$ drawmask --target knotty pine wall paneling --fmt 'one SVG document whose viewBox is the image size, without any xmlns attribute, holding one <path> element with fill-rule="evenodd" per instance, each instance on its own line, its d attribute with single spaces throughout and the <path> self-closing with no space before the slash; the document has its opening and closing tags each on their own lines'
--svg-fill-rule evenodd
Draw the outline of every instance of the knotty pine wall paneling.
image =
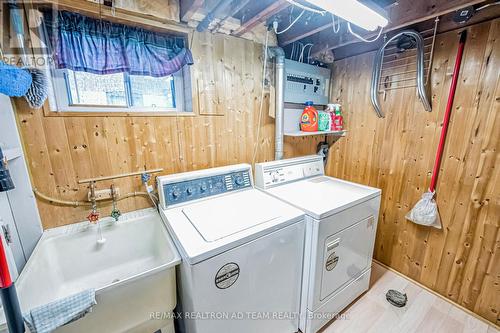
<svg viewBox="0 0 500 333">
<path fill-rule="evenodd" d="M 385 99 L 381 96 L 382 109 L 387 117 L 378 119 L 369 100 L 370 83 L 374 52 L 337 61 L 334 65 L 331 99 L 344 105 L 344 114 L 348 135 L 332 146 L 327 167 L 328 175 L 382 188 L 382 202 L 374 255 L 376 259 L 434 290 L 499 326 L 500 294 L 500 188 L 499 184 L 500 88 L 500 19 L 470 26 L 437 188 L 437 200 L 444 230 L 415 225 L 406 220 L 405 216 L 429 185 L 452 75 L 459 38 L 457 30 L 443 34 L 437 38 L 431 77 L 433 112 L 425 112 L 413 88 L 388 91 Z M 309 154 L 314 151 L 315 142 L 310 142 Z"/>
<path fill-rule="evenodd" d="M 32 178 L 33 186 L 45 194 L 66 200 L 86 200 L 88 191 L 87 185 L 78 185 L 78 180 L 91 177 L 111 175 L 147 169 L 164 168 L 166 174 L 244 162 L 251 163 L 257 129 L 259 104 L 261 93 L 262 59 L 262 45 L 248 40 L 218 34 L 194 33 L 192 49 L 196 64 L 192 66 L 193 106 L 195 115 L 135 117 L 131 116 L 45 116 L 43 110 L 30 110 L 22 100 L 16 100 L 17 117 Z M 44 229 L 85 220 L 89 210 L 85 207 L 74 208 L 54 205 L 38 199 Z M 269 97 L 267 91 L 265 95 L 257 161 L 273 159 L 274 154 L 274 120 L 268 116 Z M 140 177 L 118 179 L 112 182 L 123 192 L 142 191 Z M 138 197 L 120 201 L 117 207 L 123 211 L 129 211 L 151 206 L 146 198 Z M 99 209 L 104 217 L 109 214 L 111 207 L 100 204 Z M 97 183 L 99 188 L 109 188 L 111 181 Z"/>
<path fill-rule="evenodd" d="M 431 77 L 433 112 L 425 112 L 413 88 L 388 91 L 382 103 L 385 119 L 377 118 L 368 98 L 374 52 L 337 61 L 333 66 L 331 100 L 343 103 L 347 134 L 332 145 L 327 167 L 328 175 L 382 188 L 382 204 L 375 248 L 375 258 L 494 323 L 499 324 L 500 264 L 499 242 L 500 204 L 498 163 L 500 84 L 500 19 L 470 27 L 459 83 L 437 190 L 437 197 L 444 228 L 440 230 L 418 226 L 408 222 L 404 217 L 428 186 L 450 84 L 458 41 L 457 31 L 438 35 Z M 78 179 L 116 174 L 150 168 L 165 168 L 165 174 L 251 161 L 257 130 L 262 68 L 262 45 L 242 39 L 216 34 L 194 34 L 192 45 L 195 64 L 192 68 L 193 104 L 195 116 L 140 117 L 122 117 L 82 116 L 62 117 L 44 116 L 43 110 L 31 110 L 19 99 L 16 104 L 18 121 L 34 187 L 49 195 L 68 200 L 84 200 L 87 196 L 87 186 L 77 184 Z M 84 220 L 89 209 L 57 206 L 37 200 L 45 229 Z M 271 160 L 274 156 L 274 120 L 268 116 L 269 96 L 266 92 L 257 161 Z M 316 144 L 324 138 L 319 137 L 285 138 L 285 157 L 316 153 Z M 114 180 L 122 193 L 142 190 L 139 177 Z M 120 202 L 119 209 L 127 211 L 148 207 L 150 203 L 144 198 L 131 198 Z M 110 212 L 110 206 L 99 207 L 104 216 Z M 112 182 L 102 182 L 97 187 L 108 188 Z"/>
</svg>

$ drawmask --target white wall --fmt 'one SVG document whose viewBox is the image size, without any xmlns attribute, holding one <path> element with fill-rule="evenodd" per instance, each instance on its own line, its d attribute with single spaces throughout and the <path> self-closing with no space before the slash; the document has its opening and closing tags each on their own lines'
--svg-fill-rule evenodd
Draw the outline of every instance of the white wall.
<svg viewBox="0 0 500 333">
<path fill-rule="evenodd" d="M 9 225 L 13 241 L 9 246 L 12 252 L 17 268 L 20 272 L 24 265 L 31 254 L 42 233 L 42 228 L 39 213 L 33 193 L 18 131 L 14 112 L 10 98 L 4 95 L 0 94 L 0 146 L 9 159 L 8 164 L 9 170 L 16 188 L 3 194 L 0 198 L 0 220 L 0 224 L 4 223 Z"/>
</svg>

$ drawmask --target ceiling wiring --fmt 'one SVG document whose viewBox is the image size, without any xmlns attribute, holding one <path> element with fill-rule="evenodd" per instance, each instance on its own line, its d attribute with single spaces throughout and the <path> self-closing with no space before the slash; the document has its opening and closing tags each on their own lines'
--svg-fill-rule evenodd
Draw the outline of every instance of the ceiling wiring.
<svg viewBox="0 0 500 333">
<path fill-rule="evenodd" d="M 366 39 L 353 31 L 351 26 L 350 22 L 347 22 L 347 26 L 350 33 L 357 38 L 364 42 L 371 43 L 377 41 L 380 37 L 382 33 L 383 29 L 382 26 L 380 29 L 377 36 L 374 39 L 370 40 Z"/>
<path fill-rule="evenodd" d="M 482 6 L 476 9 L 475 12 L 477 12 L 492 6 L 499 5 L 500 5 L 500 1 L 495 1 L 497 2 L 490 3 Z"/>
<path fill-rule="evenodd" d="M 293 60 L 298 60 L 299 57 L 304 46 L 305 45 L 300 42 L 294 42 L 292 48 L 291 54 L 290 55 L 290 59 Z"/>
<path fill-rule="evenodd" d="M 312 47 L 310 47 L 308 52 L 307 63 L 310 64 L 310 56 L 313 45 L 312 43 L 311 46 Z"/>
<path fill-rule="evenodd" d="M 298 60 L 299 62 L 303 62 L 303 58 L 304 52 L 306 48 L 306 47 L 310 46 L 311 49 L 313 45 L 312 43 L 308 43 L 304 45 L 302 49 Z"/>
<path fill-rule="evenodd" d="M 296 24 L 297 22 L 302 16 L 305 12 L 305 10 L 302 10 L 302 11 L 288 27 L 283 30 L 279 32 L 277 30 L 277 21 L 275 21 L 273 22 L 274 32 L 278 35 L 284 33 L 289 30 L 292 26 Z"/>
<path fill-rule="evenodd" d="M 340 30 L 340 26 L 341 22 L 340 23 L 340 18 L 337 18 L 337 24 L 335 24 L 335 15 L 332 14 L 331 16 L 332 20 L 332 25 L 333 31 L 336 35 Z"/>
</svg>

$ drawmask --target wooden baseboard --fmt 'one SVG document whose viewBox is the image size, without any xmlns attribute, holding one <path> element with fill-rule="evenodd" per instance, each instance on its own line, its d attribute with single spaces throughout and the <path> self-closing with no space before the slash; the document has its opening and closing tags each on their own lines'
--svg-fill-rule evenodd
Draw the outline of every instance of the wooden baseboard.
<svg viewBox="0 0 500 333">
<path fill-rule="evenodd" d="M 455 306 L 459 308 L 474 317 L 489 325 L 494 327 L 498 330 L 500 330 L 500 326 L 492 322 L 470 310 L 452 300 L 449 299 L 419 282 L 405 275 L 391 267 L 375 259 L 372 259 L 373 262 L 398 275 L 408 280 L 429 292 Z"/>
</svg>

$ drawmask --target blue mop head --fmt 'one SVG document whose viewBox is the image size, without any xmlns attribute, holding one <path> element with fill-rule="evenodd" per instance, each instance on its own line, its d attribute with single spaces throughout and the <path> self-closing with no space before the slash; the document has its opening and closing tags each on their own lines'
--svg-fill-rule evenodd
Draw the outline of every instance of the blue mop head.
<svg viewBox="0 0 500 333">
<path fill-rule="evenodd" d="M 30 73 L 24 70 L 17 67 L 6 64 L 0 60 L 0 93 L 4 94 L 11 97 L 19 97 L 24 96 L 32 85 L 32 77 Z"/>
<path fill-rule="evenodd" d="M 48 81 L 44 71 L 36 68 L 24 68 L 24 70 L 30 74 L 32 78 L 32 83 L 30 87 L 26 93 L 25 98 L 31 108 L 38 109 L 42 107 L 44 103 L 48 96 Z"/>
</svg>

